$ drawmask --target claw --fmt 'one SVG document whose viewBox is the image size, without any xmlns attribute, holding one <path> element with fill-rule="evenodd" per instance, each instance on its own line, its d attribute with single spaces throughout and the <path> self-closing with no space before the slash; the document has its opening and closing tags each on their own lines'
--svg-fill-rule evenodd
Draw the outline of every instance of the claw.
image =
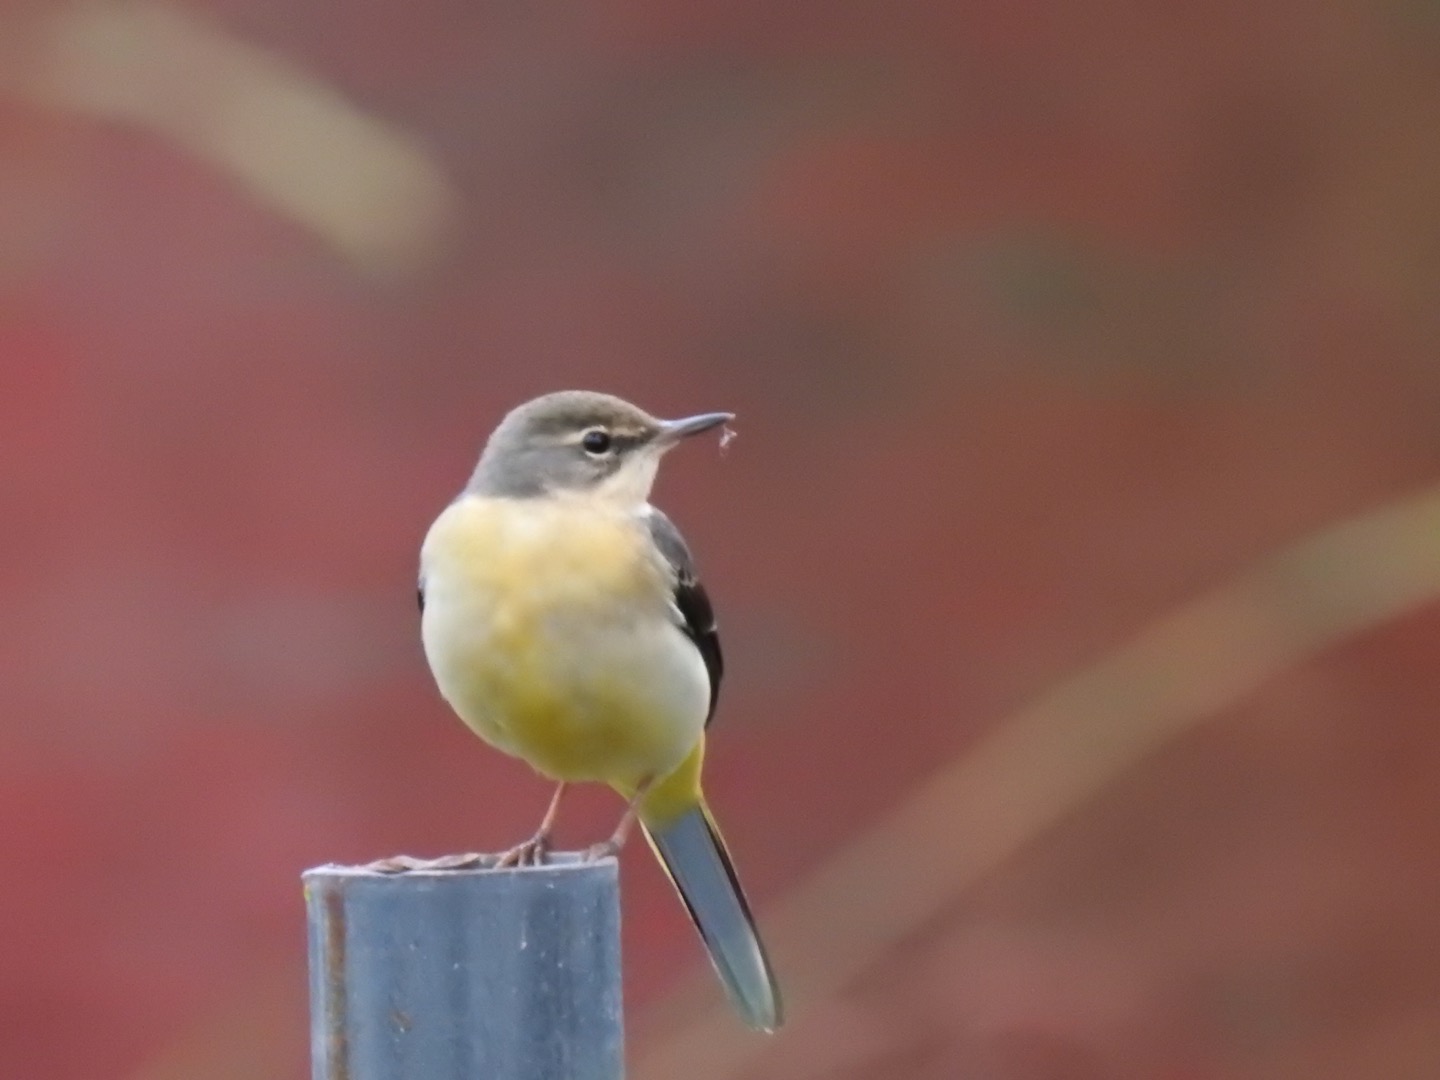
<svg viewBox="0 0 1440 1080">
<path fill-rule="evenodd" d="M 538 834 L 530 839 L 502 853 L 494 864 L 494 869 L 529 866 L 539 866 L 544 864 L 550 850 L 550 841 L 548 835 Z"/>
<path fill-rule="evenodd" d="M 583 862 L 594 862 L 609 858 L 617 857 L 622 846 L 613 839 L 610 839 L 593 845 L 586 850 L 581 858 Z"/>
</svg>

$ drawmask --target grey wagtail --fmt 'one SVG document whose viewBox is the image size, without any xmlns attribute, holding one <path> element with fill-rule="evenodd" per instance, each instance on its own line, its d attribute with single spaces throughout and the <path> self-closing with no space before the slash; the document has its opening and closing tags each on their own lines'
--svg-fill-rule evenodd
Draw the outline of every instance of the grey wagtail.
<svg viewBox="0 0 1440 1080">
<path fill-rule="evenodd" d="M 662 456 L 686 437 L 714 429 L 733 418 L 728 412 L 664 421 L 612 395 L 567 390 L 537 398 L 511 411 L 491 435 L 466 488 L 434 521 L 420 551 L 420 596 L 424 652 L 441 694 L 465 723 L 489 743 L 559 783 L 534 837 L 501 856 L 500 866 L 542 862 L 566 784 L 583 781 L 607 783 L 628 801 L 612 838 L 590 850 L 592 856 L 617 853 L 636 819 L 677 889 L 733 1002 L 751 1027 L 774 1031 L 783 1020 L 779 990 L 729 854 L 702 795 L 701 772 L 706 730 L 714 713 L 723 664 L 713 611 L 684 539 L 649 497 Z"/>
</svg>

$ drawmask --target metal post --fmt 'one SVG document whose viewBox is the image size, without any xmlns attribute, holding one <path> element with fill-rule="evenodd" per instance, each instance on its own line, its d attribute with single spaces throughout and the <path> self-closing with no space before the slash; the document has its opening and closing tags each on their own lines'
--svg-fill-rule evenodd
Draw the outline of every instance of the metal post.
<svg viewBox="0 0 1440 1080">
<path fill-rule="evenodd" d="M 552 855 L 546 866 L 511 869 L 417 870 L 393 875 L 362 867 L 324 866 L 304 873 L 309 935 L 313 1079 L 318 1080 L 621 1080 L 623 1069 L 618 873 L 614 858 L 583 863 L 577 855 Z"/>
</svg>

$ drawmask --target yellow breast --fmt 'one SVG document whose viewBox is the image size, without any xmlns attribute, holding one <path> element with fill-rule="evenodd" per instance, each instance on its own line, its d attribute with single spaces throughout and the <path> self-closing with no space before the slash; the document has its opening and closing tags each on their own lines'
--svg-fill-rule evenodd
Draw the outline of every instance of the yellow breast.
<svg viewBox="0 0 1440 1080">
<path fill-rule="evenodd" d="M 567 499 L 494 499 L 466 496 L 447 509 L 432 527 L 421 552 L 426 600 L 422 631 L 427 658 L 443 696 L 478 734 L 554 778 L 636 784 L 674 769 L 699 738 L 708 706 L 708 677 L 697 651 L 678 628 L 671 613 L 669 572 L 653 553 L 642 523 L 629 515 Z"/>
</svg>

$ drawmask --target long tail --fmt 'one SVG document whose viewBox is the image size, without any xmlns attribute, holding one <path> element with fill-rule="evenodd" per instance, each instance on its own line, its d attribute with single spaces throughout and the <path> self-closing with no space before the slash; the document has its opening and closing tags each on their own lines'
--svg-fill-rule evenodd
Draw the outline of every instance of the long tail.
<svg viewBox="0 0 1440 1080">
<path fill-rule="evenodd" d="M 774 1032 L 783 1023 L 783 1008 L 779 988 L 749 906 L 725 844 L 699 789 L 699 767 L 703 752 L 703 740 L 684 765 L 650 792 L 642 804 L 640 819 L 649 842 L 685 904 L 732 1002 L 749 1027 Z"/>
<path fill-rule="evenodd" d="M 703 800 L 661 829 L 645 825 L 648 839 L 685 904 L 729 996 L 748 1026 L 772 1032 L 783 1023 L 783 1010 L 778 985 L 727 848 Z"/>
</svg>

